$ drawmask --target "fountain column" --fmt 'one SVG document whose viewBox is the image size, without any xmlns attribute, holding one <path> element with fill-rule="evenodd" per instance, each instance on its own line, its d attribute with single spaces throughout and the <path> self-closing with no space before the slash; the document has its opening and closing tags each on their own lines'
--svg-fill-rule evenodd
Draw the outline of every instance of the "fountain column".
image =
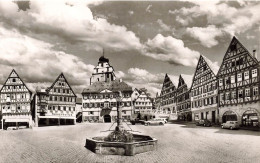
<svg viewBox="0 0 260 163">
<path fill-rule="evenodd" d="M 117 102 L 117 125 L 115 129 L 117 131 L 121 131 L 125 128 L 123 128 L 122 119 L 122 109 L 121 105 L 122 99 L 122 94 L 119 90 L 119 94 L 116 100 Z"/>
</svg>

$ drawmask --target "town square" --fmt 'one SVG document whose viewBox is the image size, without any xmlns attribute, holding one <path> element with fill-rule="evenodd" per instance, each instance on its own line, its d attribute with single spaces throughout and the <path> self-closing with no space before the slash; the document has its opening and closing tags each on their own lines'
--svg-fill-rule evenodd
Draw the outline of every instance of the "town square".
<svg viewBox="0 0 260 163">
<path fill-rule="evenodd" d="M 260 156 L 260 64 L 259 60 L 260 42 L 260 1 L 221 1 L 217 0 L 207 1 L 202 0 L 178 1 L 140 1 L 62 0 L 52 1 L 48 0 L 12 1 L 0 1 L 0 141 L 0 162 L 145 162 L 149 163 L 176 162 L 260 162 Z"/>
</svg>

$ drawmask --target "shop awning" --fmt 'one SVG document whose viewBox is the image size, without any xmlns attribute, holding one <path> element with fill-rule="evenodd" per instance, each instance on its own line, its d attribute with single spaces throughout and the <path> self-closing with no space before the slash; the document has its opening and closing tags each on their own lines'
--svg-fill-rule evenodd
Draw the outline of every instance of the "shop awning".
<svg viewBox="0 0 260 163">
<path fill-rule="evenodd" d="M 69 117 L 55 116 L 38 116 L 38 118 L 43 119 L 41 118 L 50 119 L 76 119 L 76 117 Z"/>
<path fill-rule="evenodd" d="M 20 119 L 16 118 L 18 119 L 5 119 L 5 122 L 29 122 L 31 120 L 27 119 Z"/>
</svg>

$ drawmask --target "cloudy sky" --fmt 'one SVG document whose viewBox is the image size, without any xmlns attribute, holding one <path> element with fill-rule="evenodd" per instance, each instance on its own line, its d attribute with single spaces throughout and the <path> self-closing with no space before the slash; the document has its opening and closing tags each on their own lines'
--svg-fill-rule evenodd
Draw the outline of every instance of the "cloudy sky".
<svg viewBox="0 0 260 163">
<path fill-rule="evenodd" d="M 164 77 L 166 72 L 177 80 L 180 73 L 189 75 L 193 75 L 200 53 L 209 58 L 216 66 L 220 66 L 222 59 L 233 36 L 238 38 L 250 52 L 254 49 L 259 49 L 260 2 L 226 1 L 173 1 L 169 2 L 125 1 L 63 1 L 59 0 L 53 1 L 48 0 L 40 1 L 33 0 L 28 3 L 15 3 L 11 1 L 0 1 L 0 84 L 4 83 L 12 69 L 14 68 L 32 90 L 37 86 L 50 86 L 59 74 L 63 72 L 77 94 L 81 93 L 82 89 L 89 84 L 89 79 L 93 70 L 102 54 L 102 49 L 105 48 L 105 56 L 110 59 L 110 63 L 116 71 L 117 78 L 121 78 L 134 87 L 140 88 L 146 87 L 153 96 L 160 91 Z"/>
</svg>

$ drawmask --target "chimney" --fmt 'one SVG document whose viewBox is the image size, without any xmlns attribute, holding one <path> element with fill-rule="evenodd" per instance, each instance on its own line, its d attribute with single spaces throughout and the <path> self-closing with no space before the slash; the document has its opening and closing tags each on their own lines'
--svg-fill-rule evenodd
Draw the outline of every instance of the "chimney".
<svg viewBox="0 0 260 163">
<path fill-rule="evenodd" d="M 119 82 L 122 82 L 122 78 L 121 79 L 120 77 Z"/>
<path fill-rule="evenodd" d="M 257 60 L 257 54 L 256 50 L 253 50 L 253 58 L 254 56 Z"/>
</svg>

